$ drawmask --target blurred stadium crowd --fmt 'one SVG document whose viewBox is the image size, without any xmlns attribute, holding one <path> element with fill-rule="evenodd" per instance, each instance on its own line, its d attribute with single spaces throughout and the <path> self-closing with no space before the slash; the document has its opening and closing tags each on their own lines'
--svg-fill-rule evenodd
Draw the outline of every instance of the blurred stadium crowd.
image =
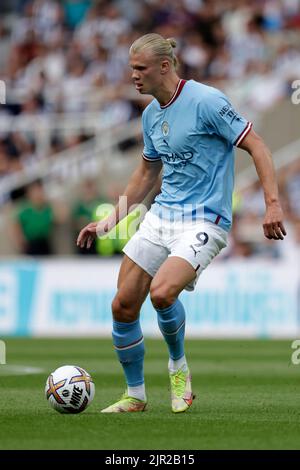
<svg viewBox="0 0 300 470">
<path fill-rule="evenodd" d="M 291 95 L 291 83 L 300 77 L 300 0 L 119 0 L 114 2 L 106 0 L 2 0 L 0 7 L 0 78 L 5 82 L 8 94 L 7 104 L 0 106 L 0 115 L 35 116 L 53 113 L 71 115 L 88 112 L 101 112 L 101 119 L 110 126 L 127 122 L 140 115 L 145 103 L 130 92 L 131 75 L 128 65 L 128 49 L 132 42 L 141 35 L 151 31 L 177 39 L 181 75 L 224 89 L 230 97 L 239 102 L 239 111 L 246 112 L 250 119 Z M 55 252 L 51 246 L 51 233 L 55 223 L 64 224 L 69 221 L 74 233 L 95 216 L 95 207 L 114 198 L 107 194 L 100 195 L 94 182 L 82 182 L 82 192 L 72 208 L 53 207 L 38 181 L 26 190 L 14 191 L 8 198 L 15 201 L 15 226 L 13 232 L 18 252 L 30 254 L 49 254 Z M 242 194 L 236 194 L 234 202 L 234 223 L 229 247 L 223 257 L 248 257 L 258 255 L 274 258 L 289 256 L 293 249 L 284 249 L 263 239 L 261 225 L 264 210 L 263 199 L 259 185 L 254 184 Z M 47 155 L 39 155 L 34 133 L 17 131 L 4 132 L 0 130 L 0 180 L 43 158 L 50 158 L 57 153 L 86 141 L 90 136 L 82 132 L 68 137 L 53 132 Z M 300 248 L 300 159 L 280 171 L 278 177 L 288 225 L 293 227 L 293 244 Z M 120 251 L 120 247 L 111 247 L 106 250 L 98 247 L 101 254 L 110 254 Z"/>
</svg>

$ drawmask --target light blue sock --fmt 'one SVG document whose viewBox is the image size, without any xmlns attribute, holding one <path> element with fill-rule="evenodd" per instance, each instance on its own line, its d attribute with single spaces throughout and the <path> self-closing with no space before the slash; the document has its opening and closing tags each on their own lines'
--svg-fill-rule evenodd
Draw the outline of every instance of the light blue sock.
<svg viewBox="0 0 300 470">
<path fill-rule="evenodd" d="M 158 317 L 158 324 L 168 346 L 170 358 L 174 360 L 177 360 L 184 356 L 185 319 L 185 311 L 183 305 L 178 298 L 172 305 L 166 308 L 162 309 L 156 309 Z"/>
<path fill-rule="evenodd" d="M 112 334 L 114 346 L 119 360 L 124 370 L 127 385 L 131 387 L 137 386 L 144 383 L 144 372 L 143 368 L 145 351 L 144 344 L 144 340 L 139 319 L 133 322 L 127 323 L 113 321 L 113 330 Z"/>
</svg>

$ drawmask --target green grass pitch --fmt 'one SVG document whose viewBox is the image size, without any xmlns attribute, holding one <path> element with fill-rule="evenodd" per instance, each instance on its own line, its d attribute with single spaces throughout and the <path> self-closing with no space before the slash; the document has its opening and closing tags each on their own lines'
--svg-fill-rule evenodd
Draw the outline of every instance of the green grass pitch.
<svg viewBox="0 0 300 470">
<path fill-rule="evenodd" d="M 117 400 L 124 390 L 123 375 L 109 339 L 7 339 L 6 340 L 7 356 L 7 365 L 0 365 L 0 449 L 103 449 L 107 450 L 164 449 L 300 449 L 300 443 L 300 366 L 291 364 L 291 341 L 249 340 L 187 340 L 186 351 L 193 378 L 193 389 L 197 397 L 191 409 L 183 414 L 171 414 L 170 405 L 166 347 L 162 340 L 146 340 L 145 374 L 149 405 L 147 412 L 115 415 L 100 414 L 99 410 Z M 55 369 L 63 364 L 74 364 L 82 367 L 92 374 L 96 389 L 95 399 L 81 415 L 61 415 L 50 408 L 44 396 L 44 388 L 47 376 Z M 39 368 L 38 373 L 26 374 L 22 367 Z"/>
</svg>

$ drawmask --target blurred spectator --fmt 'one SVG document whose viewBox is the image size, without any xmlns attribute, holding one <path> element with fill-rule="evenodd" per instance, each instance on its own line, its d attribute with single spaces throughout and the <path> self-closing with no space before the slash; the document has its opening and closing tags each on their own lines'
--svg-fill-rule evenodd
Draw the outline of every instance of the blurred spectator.
<svg viewBox="0 0 300 470">
<path fill-rule="evenodd" d="M 285 171 L 284 180 L 284 190 L 288 200 L 287 207 L 289 217 L 293 220 L 293 219 L 298 220 L 300 217 L 300 203 L 299 205 L 300 199 L 300 158 L 294 162 L 290 165 L 288 167 Z"/>
<path fill-rule="evenodd" d="M 14 227 L 14 237 L 19 253 L 27 255 L 37 255 L 39 256 L 52 254 L 51 237 L 55 221 L 55 216 L 53 208 L 47 199 L 41 181 L 35 181 L 28 186 L 24 200 L 19 206 L 16 213 Z"/>
<path fill-rule="evenodd" d="M 63 0 L 63 6 L 65 14 L 65 19 L 68 26 L 73 30 L 77 25 L 81 23 L 90 7 L 92 6 L 92 0 Z"/>
<path fill-rule="evenodd" d="M 9 36 L 8 31 L 2 19 L 0 17 L 0 70 L 2 69 L 7 61 L 9 52 Z"/>
<path fill-rule="evenodd" d="M 78 198 L 75 202 L 73 206 L 72 213 L 72 217 L 73 239 L 76 240 L 80 230 L 86 225 L 95 219 L 95 215 L 98 207 L 101 204 L 108 202 L 105 197 L 101 196 L 98 189 L 96 181 L 88 179 L 83 182 L 80 189 L 80 194 Z M 90 249 L 91 250 L 82 249 L 76 246 L 76 250 L 78 254 L 92 255 L 97 253 L 95 242 Z M 74 244 L 75 247 L 75 241 Z"/>
</svg>

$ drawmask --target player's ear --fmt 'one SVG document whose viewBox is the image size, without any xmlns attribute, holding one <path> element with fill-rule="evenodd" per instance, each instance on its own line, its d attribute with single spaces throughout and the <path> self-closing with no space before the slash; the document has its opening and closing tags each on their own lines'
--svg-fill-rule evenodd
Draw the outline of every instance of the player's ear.
<svg viewBox="0 0 300 470">
<path fill-rule="evenodd" d="M 170 69 L 170 63 L 167 59 L 163 59 L 165 60 L 162 60 L 161 65 L 161 74 L 166 74 Z"/>
</svg>

